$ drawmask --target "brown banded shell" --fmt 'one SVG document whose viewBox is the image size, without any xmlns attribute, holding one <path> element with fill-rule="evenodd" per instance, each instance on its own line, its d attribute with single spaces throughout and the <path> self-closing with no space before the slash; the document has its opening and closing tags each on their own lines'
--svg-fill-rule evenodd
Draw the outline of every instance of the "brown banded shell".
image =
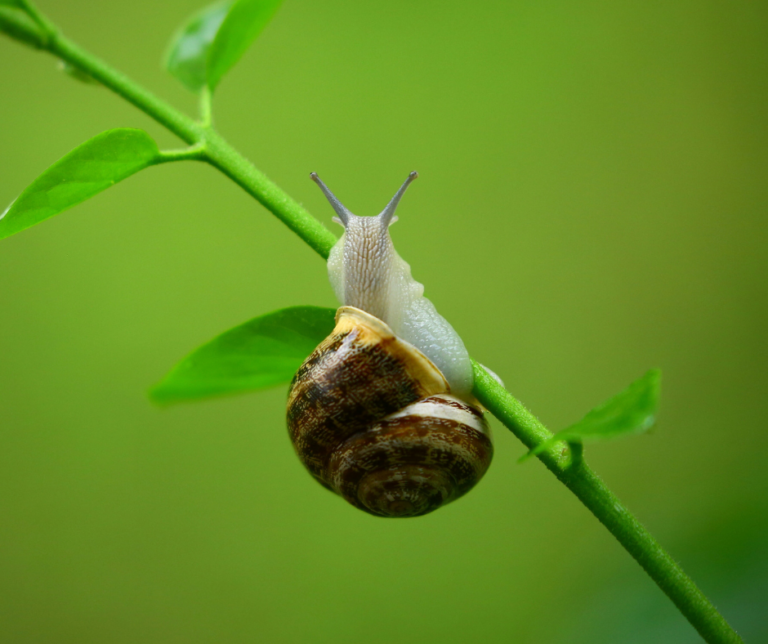
<svg viewBox="0 0 768 644">
<path fill-rule="evenodd" d="M 289 434 L 301 461 L 318 481 L 357 507 L 377 516 L 402 517 L 423 515 L 461 496 L 477 483 L 489 466 L 493 451 L 489 430 L 482 412 L 450 394 L 449 386 L 440 372 L 418 349 L 396 337 L 384 322 L 356 308 L 344 306 L 338 310 L 335 330 L 308 358 L 294 377 L 289 394 L 287 412 Z"/>
</svg>

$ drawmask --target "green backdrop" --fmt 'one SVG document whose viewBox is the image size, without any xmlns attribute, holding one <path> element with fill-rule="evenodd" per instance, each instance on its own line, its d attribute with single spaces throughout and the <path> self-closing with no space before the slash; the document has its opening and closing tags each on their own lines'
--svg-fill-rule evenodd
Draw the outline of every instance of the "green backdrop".
<svg viewBox="0 0 768 644">
<path fill-rule="evenodd" d="M 656 365 L 665 371 L 660 423 L 655 433 L 587 449 L 587 459 L 702 587 L 748 642 L 766 641 L 765 599 L 768 594 L 768 430 L 768 259 L 768 5 L 748 1 L 683 0 L 673 3 L 441 1 L 366 3 L 287 0 L 275 20 L 218 88 L 215 124 L 236 147 L 330 227 L 332 212 L 307 173 L 316 170 L 354 213 L 377 214 L 411 169 L 421 175 L 402 202 L 393 240 L 439 309 L 461 333 L 472 355 L 502 375 L 508 387 L 553 429 L 564 427 Z M 496 422 L 496 462 L 471 495 L 427 517 L 401 521 L 377 519 L 355 510 L 311 481 L 292 451 L 284 424 L 285 389 L 160 410 L 149 404 L 145 392 L 177 359 L 212 336 L 258 314 L 294 304 L 335 305 L 322 260 L 246 194 L 211 168 L 190 162 L 150 168 L 82 205 L 0 244 L 0 640 L 4 643 L 388 643 L 392 642 L 683 643 L 701 641 L 669 602 L 593 517 L 537 462 L 515 464 L 524 447 Z M 179 143 L 145 116 L 104 89 L 79 83 L 57 70 L 54 60 L 3 38 L 0 42 L 0 204 L 8 203 L 47 166 L 92 135 L 119 126 L 144 128 L 166 148 Z M 200 5 L 192 0 L 95 3 L 84 0 L 39 0 L 40 7 L 73 39 L 184 109 L 195 110 L 194 100 L 158 63 L 173 30 Z"/>
</svg>

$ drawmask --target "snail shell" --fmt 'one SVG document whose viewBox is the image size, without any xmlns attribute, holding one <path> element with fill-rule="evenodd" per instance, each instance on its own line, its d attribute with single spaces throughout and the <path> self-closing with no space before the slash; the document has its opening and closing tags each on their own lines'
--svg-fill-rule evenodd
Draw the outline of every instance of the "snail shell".
<svg viewBox="0 0 768 644">
<path fill-rule="evenodd" d="M 330 282 L 343 305 L 337 312 L 335 329 L 304 362 L 291 383 L 286 414 L 289 434 L 300 459 L 315 479 L 359 508 L 377 516 L 404 517 L 424 515 L 468 492 L 487 471 L 493 452 L 489 428 L 472 395 L 472 364 L 460 337 L 423 294 L 424 287 L 412 278 L 409 265 L 395 252 L 388 230 L 399 200 L 416 173 L 412 173 L 384 210 L 377 217 L 358 217 L 347 210 L 313 172 L 312 178 L 318 183 L 335 210 L 346 232 L 332 250 L 328 262 Z"/>
<path fill-rule="evenodd" d="M 338 310 L 335 330 L 310 356 L 298 371 L 291 385 L 288 403 L 288 421 L 289 433 L 300 459 L 316 480 L 362 510 L 378 516 L 403 517 L 423 515 L 461 496 L 476 484 L 490 466 L 493 450 L 488 426 L 481 411 L 450 394 L 450 387 L 441 373 L 423 353 L 405 341 L 398 339 L 384 322 L 356 308 L 344 306 Z"/>
</svg>

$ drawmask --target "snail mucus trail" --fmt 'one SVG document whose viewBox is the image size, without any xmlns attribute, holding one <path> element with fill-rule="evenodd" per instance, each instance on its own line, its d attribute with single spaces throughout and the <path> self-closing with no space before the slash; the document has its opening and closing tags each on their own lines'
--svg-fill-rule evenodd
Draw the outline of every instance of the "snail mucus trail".
<svg viewBox="0 0 768 644">
<path fill-rule="evenodd" d="M 396 253 L 389 234 L 389 226 L 396 221 L 395 210 L 405 190 L 417 174 L 412 172 L 384 210 L 376 217 L 358 217 L 344 207 L 314 172 L 311 176 L 332 205 L 345 232 L 328 256 L 330 282 L 341 305 L 336 314 L 336 327 L 299 368 L 291 383 L 287 407 L 288 432 L 301 461 L 317 481 L 365 512 L 384 517 L 408 517 L 426 514 L 466 493 L 485 474 L 494 452 L 486 419 L 471 394 L 473 377 L 469 356 L 460 337 L 423 294 L 424 287 L 412 278 L 409 265 Z"/>
</svg>

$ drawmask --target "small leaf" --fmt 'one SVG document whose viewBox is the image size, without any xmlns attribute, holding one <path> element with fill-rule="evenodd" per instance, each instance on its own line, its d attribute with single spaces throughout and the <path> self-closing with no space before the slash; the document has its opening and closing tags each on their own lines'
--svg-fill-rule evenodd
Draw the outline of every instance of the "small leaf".
<svg viewBox="0 0 768 644">
<path fill-rule="evenodd" d="M 656 369 L 651 370 L 624 390 L 601 405 L 591 410 L 581 421 L 557 433 L 549 439 L 540 444 L 521 458 L 521 461 L 544 451 L 558 441 L 579 442 L 586 440 L 600 440 L 609 439 L 625 435 L 645 432 L 655 423 L 660 393 L 661 371 Z"/>
<path fill-rule="evenodd" d="M 87 199 L 144 168 L 160 161 L 160 154 L 156 144 L 146 133 L 139 129 L 112 129 L 87 141 L 54 164 L 33 182 L 0 216 L 0 240 L 34 225 L 63 211 Z"/>
<path fill-rule="evenodd" d="M 232 5 L 232 1 L 222 1 L 207 7 L 191 17 L 178 31 L 173 38 L 164 62 L 167 70 L 193 92 L 199 92 L 207 83 L 207 60 L 210 46 L 216 36 L 218 30 Z"/>
<path fill-rule="evenodd" d="M 238 0 L 232 6 L 218 31 L 209 51 L 207 65 L 207 77 L 209 87 L 213 90 L 227 71 L 237 62 L 275 14 L 282 0 Z"/>
<path fill-rule="evenodd" d="M 196 400 L 227 394 L 258 390 L 288 383 L 306 358 L 334 329 L 335 309 L 310 306 L 299 306 L 279 310 L 253 319 L 220 335 L 194 351 L 175 366 L 161 382 L 151 390 L 150 396 L 157 404 Z"/>
</svg>

